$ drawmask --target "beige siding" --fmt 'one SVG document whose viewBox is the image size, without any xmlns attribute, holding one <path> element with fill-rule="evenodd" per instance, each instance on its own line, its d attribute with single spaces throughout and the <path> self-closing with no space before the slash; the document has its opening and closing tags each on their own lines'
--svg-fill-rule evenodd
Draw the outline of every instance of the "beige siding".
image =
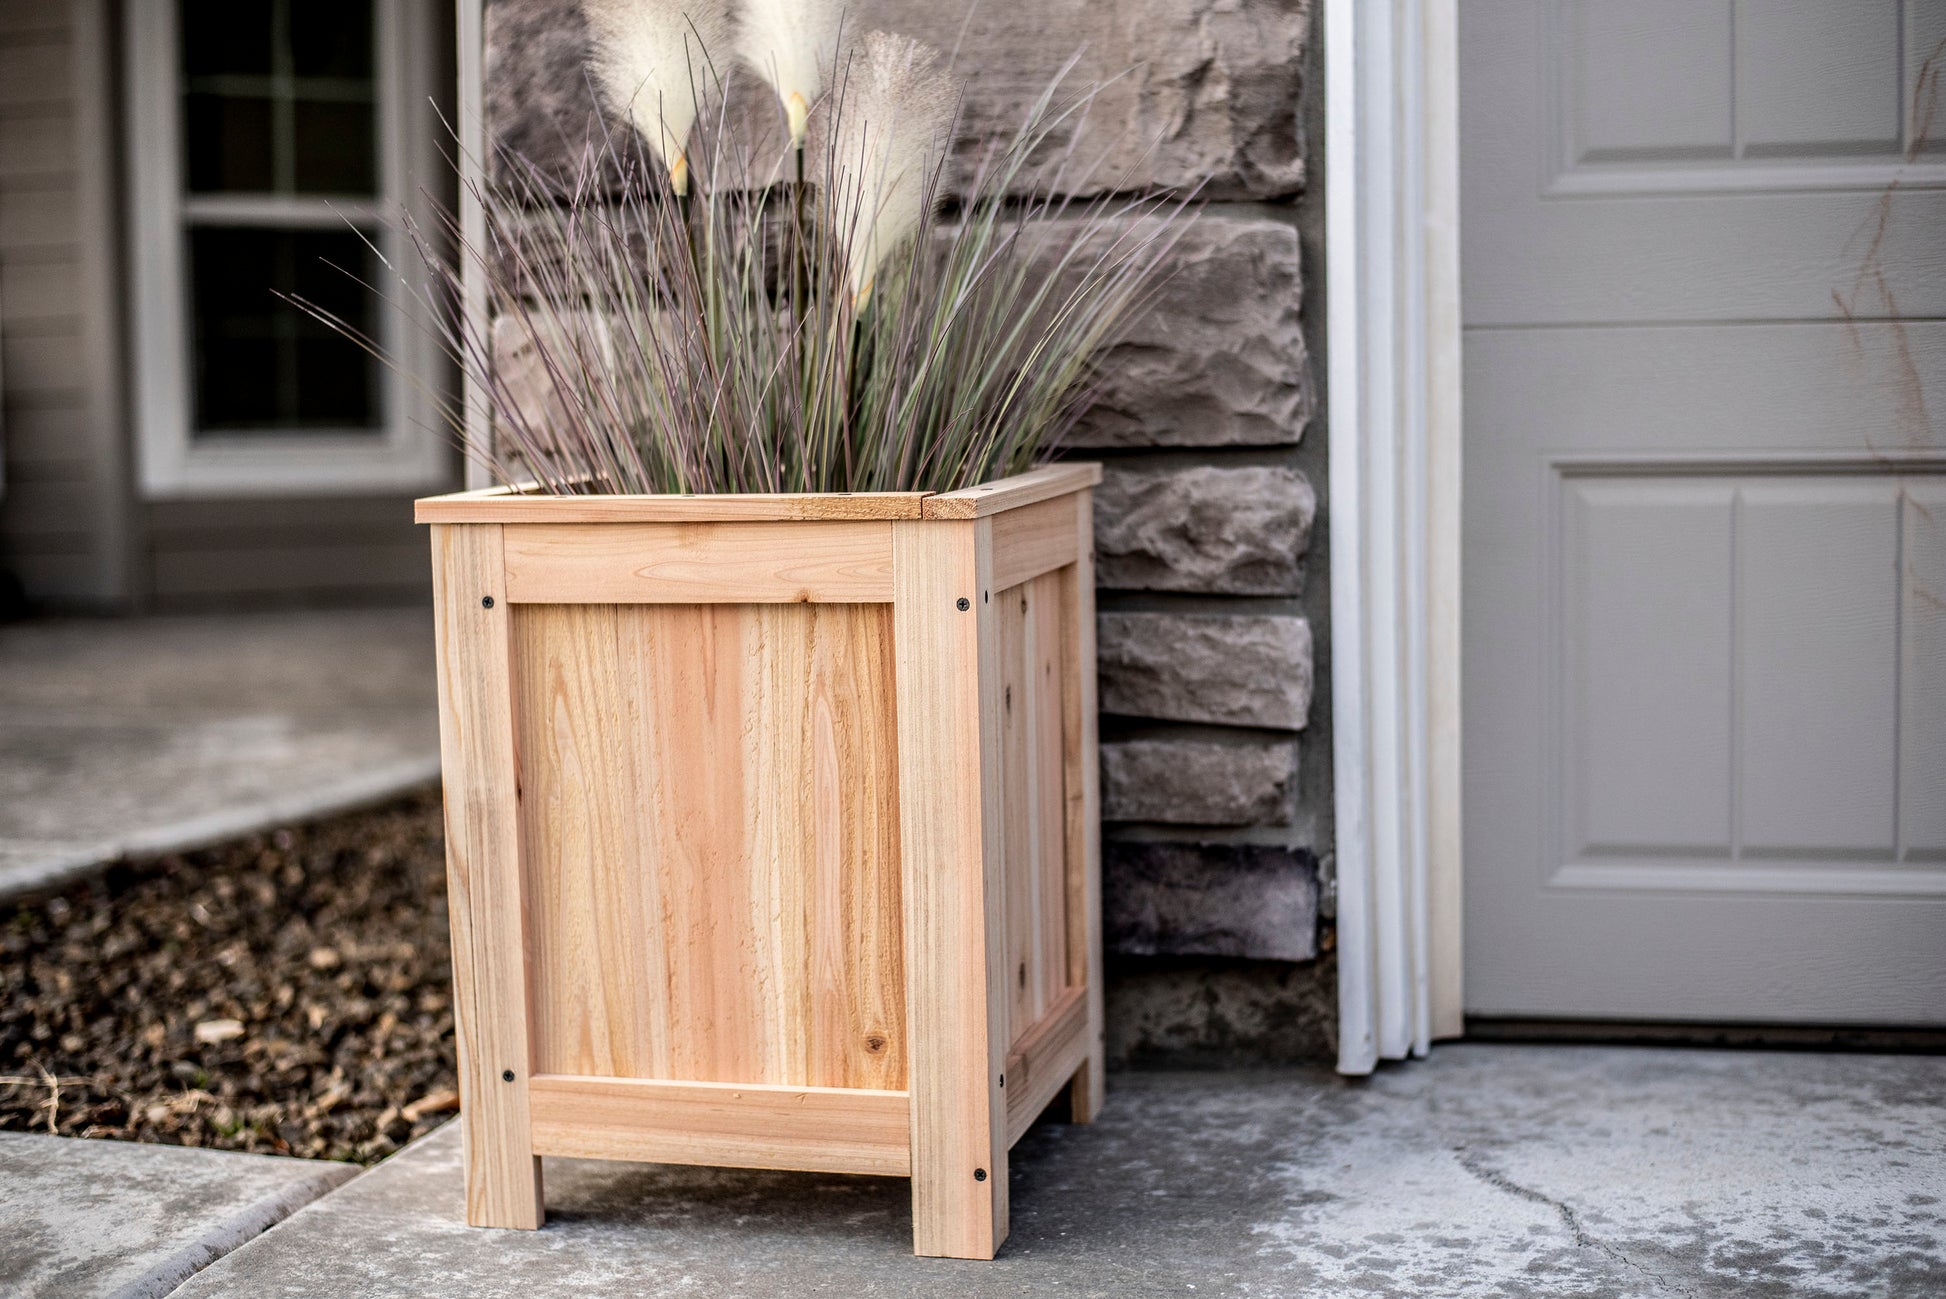
<svg viewBox="0 0 1946 1299">
<path fill-rule="evenodd" d="M 413 524 L 410 497 L 375 496 L 339 498 L 154 502 L 145 511 L 149 543 L 145 574 L 156 609 L 171 610 L 247 605 L 431 599 L 430 547 L 424 530 Z"/>
<path fill-rule="evenodd" d="M 119 381 L 112 285 L 114 258 L 112 111 L 103 0 L 10 0 L 0 12 L 0 398 L 4 403 L 5 488 L 0 498 L 0 565 L 15 572 L 35 599 L 56 605 L 117 607 L 128 599 L 126 449 L 118 408 Z"/>
<path fill-rule="evenodd" d="M 0 568 L 14 571 L 35 601 L 49 607 L 178 609 L 246 604 L 427 598 L 431 590 L 426 538 L 412 525 L 409 496 L 136 502 L 131 486 L 132 436 L 125 413 L 121 355 L 126 307 L 120 277 L 124 193 L 118 151 L 122 128 L 110 0 L 5 0 L 0 6 L 0 389 L 4 394 L 5 487 L 0 494 Z M 437 75 L 442 102 L 450 97 L 451 69 Z"/>
</svg>

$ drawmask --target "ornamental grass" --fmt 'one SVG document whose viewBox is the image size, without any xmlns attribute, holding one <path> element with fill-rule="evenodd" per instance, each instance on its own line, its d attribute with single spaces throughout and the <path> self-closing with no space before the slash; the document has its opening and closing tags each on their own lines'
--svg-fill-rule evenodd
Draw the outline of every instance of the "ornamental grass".
<svg viewBox="0 0 1946 1299">
<path fill-rule="evenodd" d="M 469 240 L 450 212 L 431 229 L 404 222 L 429 274 L 400 281 L 434 306 L 460 301 L 469 275 L 484 289 L 486 313 L 429 312 L 444 349 L 492 414 L 492 448 L 475 448 L 496 480 L 548 494 L 949 491 L 1023 471 L 1049 459 L 1094 398 L 1101 362 L 1151 300 L 1192 213 L 1190 197 L 1144 191 L 1081 156 L 1095 90 L 1068 91 L 1072 62 L 1025 111 L 1012 133 L 954 152 L 964 89 L 939 53 L 907 37 L 874 31 L 852 40 L 835 5 L 748 0 L 740 13 L 720 5 L 584 0 L 593 45 L 588 74 L 603 109 L 567 180 L 504 148 L 468 191 L 484 216 L 483 234 Z M 779 149 L 741 139 L 726 83 L 752 74 L 768 87 L 784 128 Z M 464 443 L 465 408 L 447 400 L 442 413 Z"/>
</svg>

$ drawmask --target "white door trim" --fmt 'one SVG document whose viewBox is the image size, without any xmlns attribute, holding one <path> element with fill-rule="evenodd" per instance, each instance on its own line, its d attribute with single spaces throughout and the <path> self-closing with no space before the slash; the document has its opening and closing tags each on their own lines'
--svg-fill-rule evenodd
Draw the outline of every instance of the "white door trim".
<svg viewBox="0 0 1946 1299">
<path fill-rule="evenodd" d="M 1326 259 L 1332 676 L 1341 1073 L 1369 1074 L 1381 1060 L 1425 1054 L 1431 1040 L 1461 1032 L 1459 657 L 1460 358 L 1456 0 L 1327 0 L 1324 7 Z"/>
<path fill-rule="evenodd" d="M 462 285 L 461 314 L 469 329 L 487 330 L 488 322 L 486 287 L 479 262 L 468 252 L 485 244 L 485 217 L 481 202 L 489 144 L 485 121 L 484 94 L 485 37 L 484 0 L 456 0 L 456 37 L 458 168 L 459 255 Z M 492 419 L 488 397 L 469 372 L 461 375 L 464 416 L 464 486 L 471 491 L 492 486 L 490 464 Z"/>
</svg>

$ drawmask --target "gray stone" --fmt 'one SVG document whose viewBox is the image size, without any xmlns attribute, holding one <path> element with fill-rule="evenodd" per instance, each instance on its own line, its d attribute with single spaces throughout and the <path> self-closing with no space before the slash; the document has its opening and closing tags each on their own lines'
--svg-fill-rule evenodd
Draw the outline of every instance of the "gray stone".
<svg viewBox="0 0 1946 1299">
<path fill-rule="evenodd" d="M 1280 446 L 1298 443 L 1312 412 L 1314 398 L 1300 319 L 1301 296 L 1297 235 L 1288 224 L 1261 217 L 1206 212 L 1191 225 L 1166 263 L 1156 302 L 1131 323 L 1127 340 L 1103 353 L 1093 404 L 1064 441 L 1070 448 Z M 1167 491 L 1174 503 L 1198 511 L 1186 534 L 1173 538 L 1152 516 L 1144 516 L 1122 572 L 1130 585 L 1275 594 L 1296 589 L 1296 561 L 1303 548 L 1314 503 L 1307 483 L 1286 469 L 1255 467 L 1206 471 Z M 520 331 L 502 320 L 494 332 L 495 355 L 515 383 L 516 400 L 532 413 L 544 413 L 553 403 L 545 377 L 523 353 Z M 1270 530 L 1258 536 L 1240 523 L 1225 526 L 1210 511 L 1224 495 L 1253 512 L 1250 521 Z M 1185 564 L 1183 581 L 1213 580 L 1208 588 L 1170 586 L 1162 575 L 1171 561 Z M 590 328 L 590 351 L 603 345 L 584 317 L 566 314 L 574 329 Z M 1139 497 L 1159 489 L 1133 480 L 1127 490 Z M 1156 556 L 1141 557 L 1144 544 L 1163 548 Z"/>
<path fill-rule="evenodd" d="M 1094 495 L 1097 585 L 1103 588 L 1251 595 L 1295 595 L 1303 588 L 1299 562 L 1307 550 L 1316 500 L 1309 482 L 1294 470 L 1272 466 L 1219 467 L 1204 465 L 1162 470 L 1109 468 Z"/>
<path fill-rule="evenodd" d="M 437 778 L 440 767 L 430 609 L 387 609 L 27 623 L 0 629 L 0 895 L 50 887 L 119 856 L 174 851 L 383 799 Z"/>
<path fill-rule="evenodd" d="M 1066 441 L 1068 446 L 1104 448 L 1220 446 L 1280 446 L 1298 443 L 1312 414 L 1315 399 L 1300 317 L 1303 292 L 1298 235 L 1290 225 L 1264 217 L 1206 211 L 1190 228 L 1171 257 L 1155 305 L 1104 358 L 1098 399 Z"/>
<path fill-rule="evenodd" d="M 156 1145 L 0 1132 L 0 1293 L 16 1296 L 102 1296 L 117 1299 L 148 1299 L 169 1294 L 186 1278 L 359 1172 L 353 1165 Z"/>
<path fill-rule="evenodd" d="M 465 1227 L 457 1124 L 441 1129 L 189 1280 L 178 1299 L 533 1299 L 537 1296 L 826 1296 L 862 1299 L 996 1299 L 1000 1296 L 1425 1296 L 1683 1296 L 1722 1299 L 1806 1293 L 1935 1299 L 1946 1286 L 1946 1058 L 1630 1048 L 1493 1046 L 1458 1043 L 1351 1085 L 1322 1068 L 1229 1073 L 1111 1073 L 1106 1108 L 1093 1126 L 1043 1123 L 1010 1153 L 1010 1235 L 992 1264 L 911 1257 L 907 1180 L 546 1159 L 548 1225 L 538 1233 Z"/>
<path fill-rule="evenodd" d="M 884 29 L 912 36 L 957 56 L 968 83 L 959 149 L 963 158 L 1015 129 L 1027 108 L 1073 55 L 1079 60 L 1065 85 L 1077 94 L 1098 85 L 1079 156 L 1099 162 L 1079 190 L 1205 185 L 1204 195 L 1215 198 L 1266 198 L 1293 195 L 1306 181 L 1297 112 L 1310 18 L 1309 0 L 1147 0 L 1109 5 L 1062 0 L 1025 9 L 1002 5 L 967 6 L 947 0 L 862 0 L 846 12 L 848 32 Z M 486 108 L 497 141 L 554 175 L 571 171 L 592 131 L 595 101 L 584 69 L 587 38 L 576 0 L 491 0 L 486 9 Z M 774 124 L 776 110 L 766 105 L 735 117 Z"/>
<path fill-rule="evenodd" d="M 1098 615 L 1099 706 L 1103 712 L 1145 718 L 1218 723 L 1297 730 L 1306 726 L 1312 685 L 1312 641 L 1307 620 L 1292 615 L 1219 615 L 1113 612 Z"/>
<path fill-rule="evenodd" d="M 1226 741 L 1170 737 L 1107 741 L 1100 745 L 1102 807 L 1105 820 L 1218 825 L 1288 825 L 1293 812 L 1299 757 L 1296 742 Z"/>
<path fill-rule="evenodd" d="M 1106 961 L 1107 1058 L 1111 1069 L 1140 1067 L 1245 1069 L 1274 1064 L 1330 1064 L 1336 1059 L 1338 1010 L 1335 962 L 1329 953 L 1309 962 L 1253 961 L 1224 958 L 1114 956 Z"/>
<path fill-rule="evenodd" d="M 1198 955 L 1307 962 L 1317 955 L 1317 869 L 1310 853 L 1281 846 L 1112 840 L 1102 845 L 1104 950 L 1131 955 Z"/>
</svg>

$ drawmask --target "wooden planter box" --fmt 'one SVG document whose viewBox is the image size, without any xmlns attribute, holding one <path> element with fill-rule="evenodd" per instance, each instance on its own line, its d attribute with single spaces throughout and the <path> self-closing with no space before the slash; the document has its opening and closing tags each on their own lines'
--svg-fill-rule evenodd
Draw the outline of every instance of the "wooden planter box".
<svg viewBox="0 0 1946 1299">
<path fill-rule="evenodd" d="M 469 1223 L 534 1229 L 543 1221 L 540 1155 L 910 1176 L 916 1253 L 989 1259 L 1008 1231 L 1008 1148 L 1063 1090 L 1078 1123 L 1097 1113 L 1103 1088 L 1091 495 L 1100 467 L 1067 464 L 952 494 L 561 498 L 489 490 L 420 500 L 416 518 L 432 526 L 445 809 Z"/>
</svg>

